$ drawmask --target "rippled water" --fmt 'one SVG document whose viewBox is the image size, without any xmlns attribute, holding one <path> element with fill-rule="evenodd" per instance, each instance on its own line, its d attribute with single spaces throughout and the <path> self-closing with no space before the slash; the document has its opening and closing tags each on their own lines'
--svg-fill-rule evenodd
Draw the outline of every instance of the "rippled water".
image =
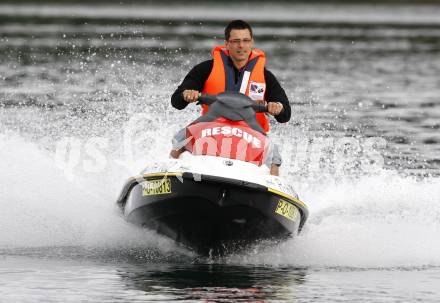
<svg viewBox="0 0 440 303">
<path fill-rule="evenodd" d="M 164 6 L 88 6 L 0 5 L 0 288 L 5 301 L 77 301 L 213 300 L 329 302 L 338 300 L 379 302 L 438 301 L 439 296 L 440 235 L 440 99 L 440 6 L 288 5 L 262 6 L 257 12 L 251 5 L 234 6 L 230 9 L 210 5 Z M 249 253 L 205 260 L 154 234 L 142 231 L 124 222 L 114 204 L 124 179 L 155 161 L 166 159 L 173 132 L 196 117 L 199 111 L 193 107 L 180 112 L 170 107 L 169 96 L 194 64 L 209 57 L 213 43 L 221 43 L 224 24 L 228 19 L 247 16 L 255 28 L 256 45 L 267 52 L 269 67 L 282 83 L 292 104 L 293 119 L 286 125 L 273 125 L 273 136 L 283 147 L 282 174 L 291 181 L 310 208 L 310 218 L 301 236 L 276 246 L 258 245 Z"/>
</svg>

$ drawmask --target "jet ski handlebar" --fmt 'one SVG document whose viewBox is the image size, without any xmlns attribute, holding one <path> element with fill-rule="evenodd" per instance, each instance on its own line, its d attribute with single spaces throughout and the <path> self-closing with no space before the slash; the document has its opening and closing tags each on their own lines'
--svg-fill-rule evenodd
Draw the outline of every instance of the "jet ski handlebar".
<svg viewBox="0 0 440 303">
<path fill-rule="evenodd" d="M 210 105 L 217 101 L 217 95 L 207 94 L 203 93 L 199 93 L 198 102 L 197 104 L 199 105 L 203 104 Z M 265 113 L 269 111 L 265 102 L 263 103 L 252 101 L 251 108 L 257 113 Z M 249 100 L 251 100 L 250 97 Z"/>
<path fill-rule="evenodd" d="M 268 112 L 268 109 L 266 104 L 264 103 L 256 102 L 251 105 L 252 109 L 257 113 L 264 113 Z"/>
<path fill-rule="evenodd" d="M 203 93 L 199 93 L 198 99 L 198 103 L 196 104 L 200 105 L 203 104 L 210 105 L 215 102 L 217 101 L 217 95 L 207 94 Z"/>
</svg>

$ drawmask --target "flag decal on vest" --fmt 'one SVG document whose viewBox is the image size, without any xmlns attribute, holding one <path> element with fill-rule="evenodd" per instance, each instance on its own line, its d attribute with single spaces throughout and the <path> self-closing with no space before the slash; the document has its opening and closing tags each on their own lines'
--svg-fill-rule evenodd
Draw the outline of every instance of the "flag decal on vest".
<svg viewBox="0 0 440 303">
<path fill-rule="evenodd" d="M 265 86 L 266 86 L 265 83 L 259 83 L 251 81 L 249 87 L 249 97 L 254 100 L 264 100 Z"/>
</svg>

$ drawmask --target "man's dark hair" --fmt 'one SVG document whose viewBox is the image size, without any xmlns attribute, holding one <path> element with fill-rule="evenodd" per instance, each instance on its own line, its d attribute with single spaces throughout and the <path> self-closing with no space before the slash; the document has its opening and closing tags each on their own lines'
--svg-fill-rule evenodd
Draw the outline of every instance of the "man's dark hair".
<svg viewBox="0 0 440 303">
<path fill-rule="evenodd" d="M 252 38 L 253 38 L 253 34 L 251 26 L 246 22 L 242 20 L 233 20 L 226 26 L 225 31 L 225 39 L 226 41 L 229 40 L 230 36 L 231 30 L 236 29 L 240 30 L 247 29 L 249 30 L 251 37 Z"/>
</svg>

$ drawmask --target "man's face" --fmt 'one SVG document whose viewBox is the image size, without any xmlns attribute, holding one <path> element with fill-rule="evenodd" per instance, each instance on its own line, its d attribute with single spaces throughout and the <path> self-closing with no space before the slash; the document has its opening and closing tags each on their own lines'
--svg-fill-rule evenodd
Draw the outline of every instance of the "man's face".
<svg viewBox="0 0 440 303">
<path fill-rule="evenodd" d="M 253 40 L 250 33 L 249 29 L 232 29 L 230 33 L 229 41 L 226 41 L 226 48 L 229 52 L 229 54 L 233 61 L 238 62 L 247 61 L 250 55 L 251 51 L 253 47 Z"/>
</svg>

